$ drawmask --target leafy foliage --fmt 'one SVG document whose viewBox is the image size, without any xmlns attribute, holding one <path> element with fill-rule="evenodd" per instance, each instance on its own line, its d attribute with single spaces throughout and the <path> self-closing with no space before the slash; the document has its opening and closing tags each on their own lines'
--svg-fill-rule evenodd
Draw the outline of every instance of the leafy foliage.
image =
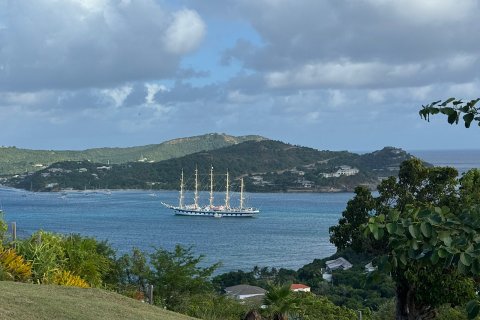
<svg viewBox="0 0 480 320">
<path fill-rule="evenodd" d="M 330 242 L 332 243 L 340 250 L 346 249 L 348 246 L 360 251 L 363 246 L 363 238 L 360 230 L 360 226 L 367 222 L 372 210 L 375 208 L 375 202 L 374 198 L 369 190 L 362 186 L 360 186 L 355 189 L 355 197 L 351 200 L 348 201 L 346 210 L 342 213 L 342 217 L 339 221 L 337 225 L 329 228 L 330 235 Z"/>
<path fill-rule="evenodd" d="M 443 101 L 439 100 L 426 105 L 422 105 L 422 109 L 419 111 L 420 117 L 425 119 L 425 120 L 429 121 L 431 115 L 435 115 L 440 113 L 447 116 L 447 120 L 449 124 L 458 124 L 460 120 L 460 117 L 462 117 L 466 128 L 469 128 L 472 122 L 476 121 L 480 127 L 480 109 L 476 105 L 480 100 L 480 98 L 475 99 L 465 102 L 459 99 L 453 97 L 447 99 Z"/>
<path fill-rule="evenodd" d="M 104 277 L 110 268 L 109 257 L 105 256 L 98 252 L 99 242 L 92 238 L 81 237 L 79 234 L 66 236 L 63 240 L 63 248 L 66 260 L 62 267 L 74 274 L 80 276 L 93 286 L 100 286 Z"/>
<path fill-rule="evenodd" d="M 0 280 L 5 280 L 18 281 L 25 282 L 31 280 L 32 271 L 31 264 L 25 261 L 23 257 L 17 254 L 14 249 L 0 249 Z"/>
<path fill-rule="evenodd" d="M 62 245 L 62 236 L 42 231 L 38 231 L 32 235 L 29 239 L 20 240 L 17 245 L 18 251 L 26 260 L 31 262 L 32 266 L 32 277 L 33 281 L 38 283 L 49 282 L 53 275 L 61 269 L 65 262 L 65 254 Z"/>
<path fill-rule="evenodd" d="M 371 233 L 377 240 L 386 236 L 389 240 L 388 253 L 379 262 L 380 267 L 385 271 L 391 271 L 397 285 L 397 300 L 401 301 L 397 312 L 403 315 L 416 316 L 431 314 L 439 306 L 446 303 L 460 305 L 475 297 L 474 283 L 472 277 L 480 272 L 480 207 L 453 212 L 447 207 L 420 207 L 408 206 L 404 212 L 393 210 L 386 216 L 382 214 L 375 217 L 371 217 L 365 230 L 366 235 Z"/>
<path fill-rule="evenodd" d="M 265 295 L 264 302 L 266 313 L 270 316 L 275 320 L 287 320 L 290 313 L 296 314 L 299 310 L 297 304 L 299 300 L 297 296 L 290 290 L 289 286 L 274 286 L 269 288 L 269 289 Z"/>
<path fill-rule="evenodd" d="M 111 250 L 106 250 L 107 245 L 92 238 L 82 237 L 77 234 L 66 236 L 40 231 L 31 236 L 29 239 L 18 241 L 18 251 L 24 256 L 26 260 L 32 262 L 33 280 L 40 283 L 53 283 L 59 272 L 67 271 L 86 280 L 91 286 L 98 286 L 102 285 L 113 268 L 115 261 Z M 116 278 L 110 281 L 116 282 Z"/>
<path fill-rule="evenodd" d="M 319 319 L 328 320 L 346 320 L 357 319 L 357 315 L 355 311 L 351 309 L 346 308 L 337 306 L 330 301 L 325 297 L 320 296 L 316 296 L 309 294 L 297 293 L 298 297 L 297 303 L 298 313 L 298 319 L 307 320 L 315 320 Z"/>
<path fill-rule="evenodd" d="M 213 293 L 205 293 L 188 296 L 184 302 L 184 307 L 182 308 L 182 313 L 201 319 L 218 320 L 237 320 L 242 319 L 247 312 L 250 306 L 247 304 L 242 304 L 237 301 L 227 297 Z"/>
<path fill-rule="evenodd" d="M 0 209 L 0 250 L 3 246 L 3 244 L 6 240 L 6 233 L 8 229 L 8 226 L 4 219 L 4 215 L 3 210 Z"/>
<path fill-rule="evenodd" d="M 66 286 L 71 286 L 83 288 L 87 288 L 91 286 L 86 281 L 80 277 L 74 274 L 70 271 L 60 270 L 54 276 L 52 282 L 52 284 L 54 284 Z"/>
<path fill-rule="evenodd" d="M 382 181 L 378 187 L 378 196 L 374 198 L 366 188 L 358 187 L 354 198 L 348 202 L 347 207 L 337 225 L 330 228 L 330 241 L 340 250 L 348 247 L 358 251 L 365 251 L 374 254 L 381 254 L 385 249 L 386 241 L 376 240 L 371 237 L 366 238 L 360 234 L 360 226 L 367 221 L 370 216 L 384 214 L 393 209 L 403 210 L 409 204 L 427 204 L 460 206 L 462 199 L 458 199 L 457 192 L 459 182 L 457 178 L 458 172 L 452 168 L 427 167 L 420 159 L 411 159 L 401 163 L 398 178 L 391 177 Z"/>
<path fill-rule="evenodd" d="M 213 287 L 209 279 L 210 277 L 217 268 L 219 264 L 215 264 L 204 268 L 197 265 L 203 260 L 203 256 L 195 256 L 192 251 L 192 247 L 186 248 L 176 244 L 174 251 L 170 252 L 164 249 L 158 249 L 150 255 L 150 263 L 152 266 L 152 270 L 150 278 L 150 283 L 154 285 L 154 290 L 156 303 L 175 311 L 178 306 L 182 304 L 182 299 L 191 295 L 213 292 Z"/>
</svg>

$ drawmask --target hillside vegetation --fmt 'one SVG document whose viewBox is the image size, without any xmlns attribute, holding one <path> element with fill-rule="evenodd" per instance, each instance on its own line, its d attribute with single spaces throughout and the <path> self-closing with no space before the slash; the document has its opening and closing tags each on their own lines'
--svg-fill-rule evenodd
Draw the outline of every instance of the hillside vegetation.
<svg viewBox="0 0 480 320">
<path fill-rule="evenodd" d="M 135 320 L 142 319 L 175 320 L 193 320 L 194 318 L 158 308 L 115 293 L 100 289 L 91 288 L 87 289 L 50 285 L 39 285 L 5 281 L 0 281 L 0 319 L 25 320 L 51 319 L 104 320 L 130 319 Z"/>
<path fill-rule="evenodd" d="M 80 161 L 87 160 L 97 163 L 108 163 L 117 164 L 129 162 L 133 162 L 141 160 L 145 162 L 158 161 L 184 156 L 193 153 L 205 150 L 212 150 L 252 140 L 256 141 L 266 139 L 262 137 L 253 135 L 243 136 L 233 136 L 222 134 L 207 134 L 205 135 L 176 139 L 157 144 L 123 148 L 98 148 L 79 151 L 34 150 L 22 149 L 14 147 L 0 147 L 0 175 L 15 174 L 36 171 L 42 169 L 41 165 L 48 166 L 56 162 L 69 161 Z"/>
<path fill-rule="evenodd" d="M 239 178 L 244 176 L 247 190 L 256 192 L 287 191 L 309 191 L 320 192 L 353 190 L 357 185 L 362 184 L 374 189 L 382 178 L 398 174 L 399 163 L 413 157 L 403 150 L 389 147 L 372 153 L 361 155 L 344 151 L 321 151 L 311 148 L 296 146 L 272 140 L 249 141 L 218 149 L 199 152 L 185 156 L 153 163 L 137 162 L 106 166 L 102 164 L 87 161 L 61 162 L 41 171 L 9 180 L 7 184 L 18 188 L 31 189 L 35 191 L 47 191 L 71 188 L 79 190 L 100 188 L 119 189 L 135 188 L 144 189 L 178 189 L 180 171 L 185 171 L 187 189 L 193 187 L 193 176 L 196 166 L 200 174 L 200 183 L 205 190 L 209 182 L 208 175 L 213 164 L 215 172 L 215 189 L 219 191 L 225 188 L 225 172 L 230 171 L 233 190 L 238 189 Z M 356 171 L 350 175 L 326 176 L 343 169 Z"/>
</svg>

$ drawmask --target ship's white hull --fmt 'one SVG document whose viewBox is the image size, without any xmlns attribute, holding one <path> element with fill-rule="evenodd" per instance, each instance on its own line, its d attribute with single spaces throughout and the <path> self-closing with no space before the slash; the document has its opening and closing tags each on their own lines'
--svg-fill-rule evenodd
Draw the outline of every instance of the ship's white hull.
<svg viewBox="0 0 480 320">
<path fill-rule="evenodd" d="M 213 217 L 217 218 L 224 217 L 255 217 L 259 212 L 259 210 L 253 209 L 247 209 L 239 210 L 241 209 L 217 210 L 212 210 L 196 209 L 182 208 L 176 207 L 163 203 L 163 205 L 172 210 L 173 210 L 175 215 L 190 216 L 194 216 Z"/>
</svg>

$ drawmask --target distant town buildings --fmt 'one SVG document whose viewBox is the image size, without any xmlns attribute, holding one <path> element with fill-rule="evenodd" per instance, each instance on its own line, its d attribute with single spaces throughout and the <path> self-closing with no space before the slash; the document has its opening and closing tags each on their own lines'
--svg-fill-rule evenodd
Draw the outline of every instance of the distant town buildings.
<svg viewBox="0 0 480 320">
<path fill-rule="evenodd" d="M 329 178 L 345 176 L 350 176 L 355 175 L 359 173 L 359 169 L 350 167 L 351 166 L 342 165 L 344 166 L 340 166 L 338 170 L 336 172 L 330 173 L 322 173 L 322 176 L 325 178 Z"/>
</svg>

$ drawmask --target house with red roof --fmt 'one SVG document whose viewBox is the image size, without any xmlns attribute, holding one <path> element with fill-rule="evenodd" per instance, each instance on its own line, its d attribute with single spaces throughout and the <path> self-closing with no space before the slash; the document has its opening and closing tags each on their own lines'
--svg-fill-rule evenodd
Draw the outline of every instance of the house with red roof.
<svg viewBox="0 0 480 320">
<path fill-rule="evenodd" d="M 291 291 L 298 292 L 310 292 L 311 290 L 312 289 L 308 286 L 303 284 L 291 284 L 290 289 Z"/>
</svg>

